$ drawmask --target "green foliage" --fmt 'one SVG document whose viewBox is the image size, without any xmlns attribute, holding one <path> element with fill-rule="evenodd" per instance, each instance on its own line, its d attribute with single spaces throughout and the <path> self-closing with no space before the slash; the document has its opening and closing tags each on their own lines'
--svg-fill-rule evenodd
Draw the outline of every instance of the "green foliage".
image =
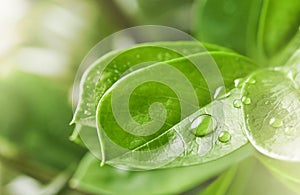
<svg viewBox="0 0 300 195">
<path fill-rule="evenodd" d="M 213 177 L 220 173 L 230 165 L 238 162 L 244 158 L 250 153 L 254 151 L 252 149 L 249 145 L 244 147 L 240 150 L 232 153 L 224 158 L 223 161 L 214 161 L 200 165 L 185 167 L 168 169 L 141 171 L 132 171 L 124 170 L 105 165 L 102 167 L 99 166 L 99 160 L 89 153 L 84 157 L 71 181 L 71 186 L 75 188 L 95 194 L 121 194 L 177 194 L 205 181 L 209 178 Z"/>
<path fill-rule="evenodd" d="M 297 38 L 299 38 L 300 14 L 300 2 L 296 0 L 279 1 L 275 0 L 254 0 L 250 1 L 228 0 L 209 0 L 207 1 L 199 1 L 197 14 L 196 35 L 200 40 L 226 46 L 235 50 L 254 59 L 258 62 L 263 64 L 272 66 L 277 65 L 281 65 L 293 51 L 298 45 Z"/>
<path fill-rule="evenodd" d="M 74 121 L 78 124 L 92 127 L 98 125 L 99 140 L 93 141 L 101 144 L 101 159 L 109 164 L 120 165 L 136 168 L 151 169 L 155 167 L 168 167 L 188 165 L 211 161 L 223 156 L 244 145 L 246 141 L 239 126 L 244 126 L 232 120 L 241 116 L 240 110 L 233 107 L 231 102 L 240 95 L 233 93 L 229 99 L 217 101 L 198 111 L 197 102 L 199 102 L 200 107 L 205 106 L 211 99 L 208 86 L 203 76 L 192 62 L 197 61 L 208 63 L 210 56 L 214 59 L 223 78 L 226 89 L 230 91 L 234 86 L 234 79 L 245 76 L 258 67 L 248 59 L 231 52 L 217 51 L 201 52 L 201 45 L 191 42 L 178 42 L 176 43 L 156 43 L 155 46 L 149 45 L 138 46 L 121 52 L 109 54 L 98 61 L 87 71 L 83 80 L 80 104 L 76 112 Z M 130 133 L 122 128 L 114 118 L 112 93 L 123 94 L 131 89 L 127 86 L 134 86 L 142 78 L 153 73 L 157 74 L 151 79 L 158 80 L 162 78 L 168 78 L 169 86 L 174 85 L 172 89 L 158 83 L 152 82 L 145 83 L 140 87 L 135 88 L 130 97 L 129 108 L 132 116 L 137 123 L 146 125 L 137 131 L 150 133 L 146 135 L 135 135 L 139 132 Z M 200 140 L 191 132 L 190 127 L 198 117 L 207 114 L 211 115 L 219 122 L 217 131 L 203 144 L 194 144 Z M 172 75 L 170 71 L 164 71 L 165 63 L 149 63 L 134 70 L 130 69 L 135 65 L 144 62 L 160 60 L 182 72 L 193 85 L 191 91 L 196 93 L 196 103 L 192 105 L 193 94 L 177 97 L 172 90 L 182 91 L 187 87 L 177 82 L 180 77 Z M 149 124 L 149 119 L 156 116 L 148 116 L 148 109 L 155 101 L 163 104 L 168 114 L 160 130 L 155 129 L 162 119 L 158 117 L 157 123 Z M 226 147 L 210 145 L 210 141 L 214 143 L 221 130 L 226 130 L 235 135 Z M 219 105 L 223 105 L 228 113 L 223 117 L 223 110 L 213 111 Z M 180 116 L 181 107 L 190 107 L 189 111 Z M 183 51 L 191 56 L 181 57 L 178 52 Z M 131 127 L 131 121 L 126 119 L 125 126 Z M 197 151 L 199 147 L 207 148 L 208 151 Z M 175 52 L 167 48 L 172 46 L 178 50 Z M 123 103 L 127 107 L 125 99 L 115 101 Z M 174 140 L 179 140 L 180 146 L 173 144 Z M 217 80 L 212 74 L 209 79 Z M 88 144 L 97 145 L 92 143 L 90 138 Z M 102 75 L 98 80 L 97 73 Z M 114 147 L 114 143 L 121 148 Z M 82 128 L 79 133 L 84 133 Z M 151 134 L 151 129 L 156 131 Z M 129 151 L 124 151 L 125 147 Z M 185 102 L 189 103 L 182 106 Z M 127 72 L 126 76 L 122 75 Z M 240 71 L 232 71 L 234 69 Z"/>
<path fill-rule="evenodd" d="M 83 149 L 68 141 L 68 137 L 71 132 L 71 128 L 67 124 L 70 119 L 72 114 L 66 98 L 66 86 L 61 86 L 50 79 L 22 72 L 14 72 L 6 78 L 0 81 L 1 96 L 0 97 L 0 104 L 3 111 L 0 114 L 0 128 L 1 136 L 10 141 L 10 143 L 16 146 L 18 151 L 25 157 L 59 170 L 67 168 L 70 164 L 80 159 L 84 151 Z"/>
<path fill-rule="evenodd" d="M 6 189 L 19 189 L 18 182 L 13 179 L 21 174 L 27 174 L 45 185 L 35 193 L 60 194 L 205 194 L 234 195 L 243 194 L 300 194 L 299 133 L 300 35 L 300 0 L 253 0 L 249 1 L 233 0 L 170 0 L 160 1 L 132 0 L 125 3 L 121 0 L 106 0 L 86 2 L 50 1 L 27 3 L 30 10 L 19 26 L 22 36 L 16 38 L 8 29 L 7 33 L 13 37 L 12 49 L 1 55 L 0 80 L 0 194 L 17 194 Z M 72 110 L 68 99 L 71 81 L 83 55 L 98 40 L 116 30 L 140 24 L 158 24 L 176 27 L 188 33 L 192 32 L 201 41 L 148 42 L 121 50 L 116 50 L 98 58 L 85 72 L 81 80 L 79 103 L 71 123 L 76 125 L 72 135 L 68 124 L 71 119 Z M 112 48 L 116 45 L 139 40 L 134 34 L 125 35 L 130 39 L 107 42 L 107 46 Z M 17 67 L 8 75 L 5 68 L 10 69 L 10 65 Z M 45 74 L 53 78 L 31 74 L 25 71 Z M 13 174 L 6 168 L 7 164 L 13 169 Z M 24 14 L 22 10 L 16 10 L 20 15 Z M 141 37 L 147 37 L 150 33 L 146 33 Z M 70 139 L 80 145 L 68 141 L 70 135 Z M 6 185 L 3 192 L 3 181 Z M 61 68 L 60 73 L 55 67 Z"/>
</svg>

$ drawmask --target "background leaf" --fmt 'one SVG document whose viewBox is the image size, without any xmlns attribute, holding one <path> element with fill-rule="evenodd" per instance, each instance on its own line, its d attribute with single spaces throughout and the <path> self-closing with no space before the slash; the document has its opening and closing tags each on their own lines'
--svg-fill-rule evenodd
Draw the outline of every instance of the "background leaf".
<svg viewBox="0 0 300 195">
<path fill-rule="evenodd" d="M 201 165 L 182 168 L 178 168 L 146 171 L 127 171 L 114 168 L 108 165 L 99 168 L 99 160 L 90 154 L 86 155 L 80 164 L 76 173 L 71 181 L 71 186 L 78 189 L 91 193 L 96 194 L 102 193 L 106 194 L 110 193 L 115 194 L 121 193 L 126 194 L 177 194 L 186 190 L 202 182 L 206 181 L 210 178 L 221 172 L 229 166 L 240 161 L 241 159 L 245 158 L 250 151 L 253 151 L 251 146 L 248 145 L 225 157 L 220 161 L 215 161 Z"/>
<path fill-rule="evenodd" d="M 71 109 L 67 102 L 66 95 L 66 86 L 59 85 L 52 80 L 22 72 L 15 72 L 3 80 L 0 80 L 0 85 L 1 93 L 0 100 L 1 107 L 6 111 L 0 113 L 0 125 L 1 137 L 7 139 L 21 151 L 25 157 L 34 160 L 59 170 L 65 169 L 71 163 L 75 162 L 80 159 L 84 150 L 74 144 L 69 142 L 68 137 L 71 132 L 71 128 L 67 124 L 72 115 Z"/>
<path fill-rule="evenodd" d="M 254 59 L 260 64 L 267 66 L 281 65 L 288 59 L 289 55 L 293 52 L 295 43 L 299 38 L 300 14 L 300 4 L 298 0 L 289 0 L 285 2 L 273 0 L 262 1 L 264 0 L 245 1 L 231 0 L 227 1 L 210 0 L 206 1 L 199 1 L 197 6 L 198 12 L 196 26 L 196 34 L 200 40 L 226 46 L 235 50 Z"/>
</svg>

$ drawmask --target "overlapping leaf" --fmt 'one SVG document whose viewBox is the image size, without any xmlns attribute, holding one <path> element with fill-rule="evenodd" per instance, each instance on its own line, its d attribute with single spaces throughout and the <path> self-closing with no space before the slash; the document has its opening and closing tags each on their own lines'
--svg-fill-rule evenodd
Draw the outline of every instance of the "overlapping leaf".
<svg viewBox="0 0 300 195">
<path fill-rule="evenodd" d="M 212 161 L 222 157 L 239 148 L 247 142 L 242 132 L 243 124 L 234 120 L 242 117 L 241 110 L 233 106 L 234 100 L 240 97 L 239 90 L 233 91 L 229 98 L 217 100 L 205 107 L 212 99 L 216 98 L 226 90 L 234 88 L 234 79 L 245 77 L 258 67 L 248 59 L 231 52 L 219 48 L 215 46 L 208 46 L 211 52 L 205 52 L 199 43 L 187 42 L 178 42 L 176 43 L 153 43 L 149 45 L 142 45 L 123 51 L 119 51 L 108 55 L 102 58 L 86 72 L 82 85 L 81 101 L 74 118 L 74 122 L 81 126 L 80 133 L 94 154 L 108 163 L 116 166 L 121 165 L 133 168 L 151 169 L 165 167 L 184 166 Z M 211 126 L 201 127 L 203 132 L 212 127 L 212 132 L 199 136 L 195 135 L 195 123 L 205 116 L 210 117 Z M 226 132 L 231 140 L 226 143 L 218 140 L 218 135 Z M 154 102 L 161 105 L 154 105 L 158 111 L 150 113 Z M 115 118 L 119 112 L 122 116 L 121 123 Z M 202 72 L 197 69 L 195 62 L 199 62 Z M 148 62 L 142 65 L 134 66 L 143 62 Z M 148 77 L 150 76 L 150 80 L 142 80 Z M 114 101 L 113 93 L 117 94 Z M 185 85 L 186 80 L 191 85 Z M 114 109 L 114 102 L 118 103 Z M 217 83 L 220 77 L 222 82 Z M 97 130 L 92 128 L 97 125 Z M 220 72 L 214 72 L 213 68 Z M 129 117 L 126 118 L 126 110 Z M 125 97 L 128 92 L 129 96 Z"/>
</svg>

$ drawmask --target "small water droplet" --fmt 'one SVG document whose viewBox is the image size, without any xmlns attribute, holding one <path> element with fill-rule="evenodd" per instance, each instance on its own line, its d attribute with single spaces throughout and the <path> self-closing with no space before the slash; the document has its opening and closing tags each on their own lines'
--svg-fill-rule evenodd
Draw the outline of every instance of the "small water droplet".
<svg viewBox="0 0 300 195">
<path fill-rule="evenodd" d="M 281 127 L 283 124 L 283 122 L 281 120 L 274 117 L 272 117 L 269 122 L 269 123 L 272 127 L 277 128 Z"/>
<path fill-rule="evenodd" d="M 223 131 L 219 134 L 218 139 L 219 141 L 223 143 L 228 143 L 226 142 L 230 141 L 231 137 L 231 134 L 227 131 Z"/>
<path fill-rule="evenodd" d="M 293 70 L 292 70 L 288 72 L 288 77 L 292 80 L 294 80 L 296 76 L 296 72 Z"/>
<path fill-rule="evenodd" d="M 191 130 L 195 136 L 199 137 L 203 137 L 209 134 L 214 131 L 217 127 L 217 122 L 211 115 L 207 114 L 203 114 L 194 119 L 191 125 Z"/>
<path fill-rule="evenodd" d="M 251 99 L 249 97 L 245 96 L 243 96 L 241 100 L 243 104 L 247 105 L 251 104 Z"/>
<path fill-rule="evenodd" d="M 234 80 L 234 84 L 236 88 L 241 88 L 243 83 L 244 79 L 240 78 L 238 78 Z"/>
<path fill-rule="evenodd" d="M 285 133 L 290 133 L 291 129 L 290 127 L 287 127 L 284 129 Z"/>
<path fill-rule="evenodd" d="M 84 114 L 86 115 L 90 115 L 92 113 L 88 112 L 90 111 L 84 110 Z"/>
<path fill-rule="evenodd" d="M 136 57 L 137 58 L 139 59 L 141 57 L 140 54 L 137 54 Z"/>
<path fill-rule="evenodd" d="M 240 99 L 235 99 L 233 102 L 233 106 L 236 108 L 241 108 L 242 103 Z"/>
<path fill-rule="evenodd" d="M 248 84 L 255 84 L 256 82 L 257 81 L 253 78 L 251 78 L 246 81 Z"/>
<path fill-rule="evenodd" d="M 265 100 L 265 105 L 271 104 L 269 103 L 271 102 L 267 100 L 266 102 Z"/>
</svg>

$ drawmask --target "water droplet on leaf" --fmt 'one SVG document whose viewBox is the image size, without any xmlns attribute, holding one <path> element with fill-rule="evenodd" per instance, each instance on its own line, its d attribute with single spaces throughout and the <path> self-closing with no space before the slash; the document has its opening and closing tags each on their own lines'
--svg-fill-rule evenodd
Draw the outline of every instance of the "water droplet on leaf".
<svg viewBox="0 0 300 195">
<path fill-rule="evenodd" d="M 231 134 L 227 131 L 223 131 L 219 134 L 218 139 L 219 141 L 223 143 L 228 143 L 226 142 L 230 141 L 231 137 Z"/>
<path fill-rule="evenodd" d="M 234 80 L 234 84 L 236 88 L 241 88 L 244 80 L 245 79 L 239 78 Z"/>
<path fill-rule="evenodd" d="M 296 76 L 296 72 L 293 70 L 292 70 L 288 72 L 288 77 L 292 80 L 294 80 Z"/>
<path fill-rule="evenodd" d="M 281 127 L 283 124 L 283 122 L 281 120 L 274 117 L 270 119 L 269 123 L 272 127 L 277 128 Z"/>
<path fill-rule="evenodd" d="M 84 114 L 89 115 L 91 114 L 89 111 L 85 110 L 84 109 Z"/>
<path fill-rule="evenodd" d="M 195 119 L 194 119 L 191 125 L 191 130 L 195 136 L 199 137 L 203 137 L 213 132 L 217 127 L 217 122 L 211 115 L 207 114 L 204 114 L 199 116 Z"/>
<path fill-rule="evenodd" d="M 233 106 L 236 108 L 241 108 L 242 103 L 241 100 L 237 99 L 236 98 L 233 102 Z"/>
<path fill-rule="evenodd" d="M 243 96 L 241 100 L 243 104 L 247 105 L 251 104 L 251 99 L 249 97 L 245 96 Z"/>
</svg>

